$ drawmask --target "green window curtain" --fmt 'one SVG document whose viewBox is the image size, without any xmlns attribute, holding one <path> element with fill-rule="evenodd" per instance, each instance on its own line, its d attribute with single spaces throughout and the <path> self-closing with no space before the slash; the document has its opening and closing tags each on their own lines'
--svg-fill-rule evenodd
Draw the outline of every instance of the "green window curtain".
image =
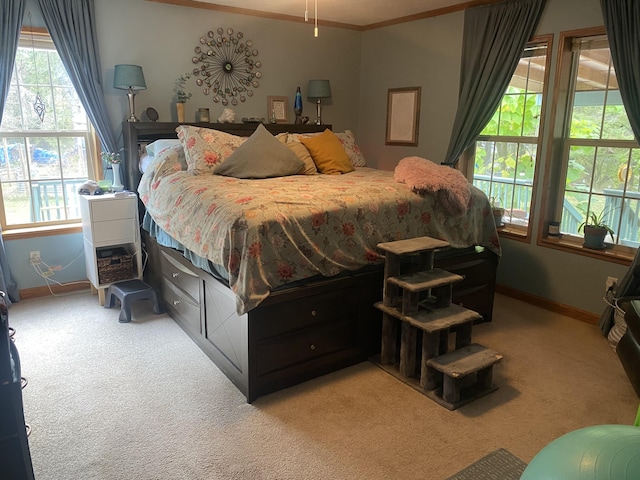
<svg viewBox="0 0 640 480">
<path fill-rule="evenodd" d="M 448 150 L 443 164 L 454 166 L 464 151 L 473 144 L 496 110 L 522 55 L 527 41 L 532 37 L 544 7 L 545 0 L 506 0 L 498 3 L 480 6 L 465 10 L 459 101 Z"/>
</svg>

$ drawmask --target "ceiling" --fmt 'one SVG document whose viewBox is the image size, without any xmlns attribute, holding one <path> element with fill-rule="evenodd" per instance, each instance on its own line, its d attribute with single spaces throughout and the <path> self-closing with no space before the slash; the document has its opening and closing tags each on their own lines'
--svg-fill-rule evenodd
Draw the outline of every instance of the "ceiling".
<svg viewBox="0 0 640 480">
<path fill-rule="evenodd" d="M 194 6 L 200 2 L 204 8 L 216 9 L 261 16 L 297 17 L 304 22 L 306 9 L 310 23 L 315 19 L 314 9 L 317 1 L 318 15 L 319 22 L 326 24 L 335 23 L 362 29 L 383 24 L 400 23 L 410 16 L 412 20 L 459 10 L 476 4 L 491 3 L 490 0 L 372 0 L 193 0 L 188 3 Z"/>
</svg>

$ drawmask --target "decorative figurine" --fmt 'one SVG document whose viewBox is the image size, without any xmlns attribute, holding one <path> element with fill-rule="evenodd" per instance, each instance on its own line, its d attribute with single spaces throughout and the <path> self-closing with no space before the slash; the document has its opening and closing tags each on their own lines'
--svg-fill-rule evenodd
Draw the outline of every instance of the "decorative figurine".
<svg viewBox="0 0 640 480">
<path fill-rule="evenodd" d="M 235 120 L 235 112 L 231 109 L 229 108 L 225 108 L 222 113 L 217 119 L 218 123 L 233 123 Z"/>
</svg>

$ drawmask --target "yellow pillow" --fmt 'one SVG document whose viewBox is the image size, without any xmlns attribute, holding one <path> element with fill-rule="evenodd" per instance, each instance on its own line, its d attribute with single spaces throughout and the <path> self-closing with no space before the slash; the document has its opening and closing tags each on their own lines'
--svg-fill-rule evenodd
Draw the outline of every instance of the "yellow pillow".
<svg viewBox="0 0 640 480">
<path fill-rule="evenodd" d="M 309 151 L 319 172 L 323 174 L 338 174 L 347 173 L 353 171 L 354 169 L 345 150 L 337 136 L 330 129 L 325 129 L 325 131 L 319 135 L 306 138 L 300 138 L 300 140 Z"/>
</svg>

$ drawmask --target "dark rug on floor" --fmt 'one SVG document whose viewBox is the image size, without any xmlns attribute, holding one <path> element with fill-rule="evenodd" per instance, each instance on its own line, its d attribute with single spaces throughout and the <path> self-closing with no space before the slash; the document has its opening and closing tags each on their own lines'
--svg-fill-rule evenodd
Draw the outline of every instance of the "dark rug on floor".
<svg viewBox="0 0 640 480">
<path fill-rule="evenodd" d="M 446 480 L 519 480 L 527 465 L 522 461 L 511 453 L 504 449 L 498 449 L 482 458 Z"/>
</svg>

